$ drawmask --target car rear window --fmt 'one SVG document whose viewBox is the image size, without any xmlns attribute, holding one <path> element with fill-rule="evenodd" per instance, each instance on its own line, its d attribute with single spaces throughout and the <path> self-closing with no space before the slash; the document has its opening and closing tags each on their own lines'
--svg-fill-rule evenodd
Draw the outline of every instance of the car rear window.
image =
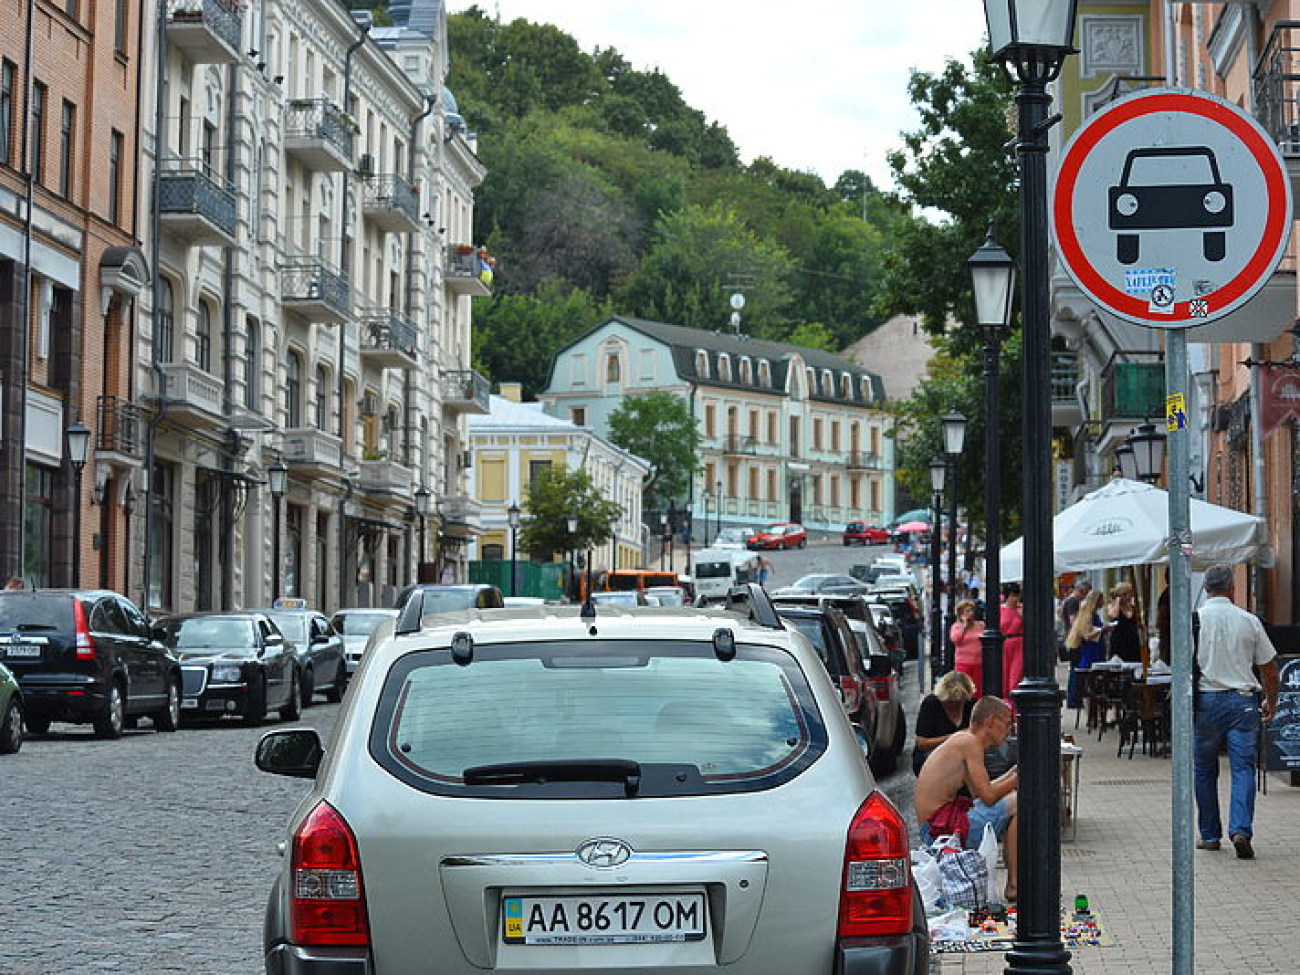
<svg viewBox="0 0 1300 975">
<path fill-rule="evenodd" d="M 294 641 L 306 641 L 309 635 L 308 626 L 309 619 L 307 615 L 295 613 L 268 613 L 285 636 Z"/>
<path fill-rule="evenodd" d="M 720 661 L 709 644 L 628 641 L 480 646 L 469 665 L 456 665 L 447 649 L 416 652 L 401 659 L 388 674 L 369 740 L 372 756 L 394 775 L 421 790 L 438 794 L 554 798 L 707 794 L 769 789 L 796 776 L 826 749 L 826 735 L 804 675 L 792 656 L 772 649 L 739 645 L 734 660 Z M 513 783 L 484 785 L 466 781 L 466 769 L 517 765 L 535 762 L 535 774 Z M 601 768 L 617 761 L 636 763 L 636 783 L 611 782 Z"/>
<path fill-rule="evenodd" d="M 70 632 L 74 626 L 71 596 L 60 594 L 41 594 L 15 592 L 4 594 L 0 599 L 0 629 L 8 630 L 25 629 L 43 629 L 53 631 Z"/>
<path fill-rule="evenodd" d="M 392 613 L 347 612 L 336 614 L 332 619 L 332 623 L 339 632 L 348 636 L 369 636 L 384 620 L 394 618 Z"/>
</svg>

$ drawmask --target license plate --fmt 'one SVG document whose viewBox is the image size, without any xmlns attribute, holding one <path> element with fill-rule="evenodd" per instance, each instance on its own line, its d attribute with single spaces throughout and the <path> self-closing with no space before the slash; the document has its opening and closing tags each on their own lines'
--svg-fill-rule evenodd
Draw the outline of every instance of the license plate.
<svg viewBox="0 0 1300 975">
<path fill-rule="evenodd" d="M 12 659 L 27 658 L 40 658 L 42 653 L 42 646 L 34 644 L 9 644 L 0 649 L 0 656 L 4 656 Z"/>
<path fill-rule="evenodd" d="M 205 709 L 209 711 L 224 711 L 226 708 L 226 701 L 219 699 L 212 699 L 205 702 Z"/>
<path fill-rule="evenodd" d="M 503 941 L 508 944 L 539 945 L 583 945 L 678 942 L 701 940 L 705 937 L 705 899 L 703 893 L 657 894 L 628 892 L 615 895 L 551 896 L 508 896 L 503 899 Z"/>
<path fill-rule="evenodd" d="M 199 703 L 198 699 L 192 698 L 182 699 L 181 706 L 183 710 L 195 710 L 199 708 Z"/>
</svg>

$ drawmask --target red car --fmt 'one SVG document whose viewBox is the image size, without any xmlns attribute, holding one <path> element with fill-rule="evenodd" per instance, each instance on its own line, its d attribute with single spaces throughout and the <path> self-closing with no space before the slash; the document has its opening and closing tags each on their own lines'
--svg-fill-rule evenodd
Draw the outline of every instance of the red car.
<svg viewBox="0 0 1300 975">
<path fill-rule="evenodd" d="M 746 540 L 746 547 L 751 550 L 767 550 L 804 548 L 807 544 L 807 533 L 803 526 L 795 523 L 777 523 L 768 526 L 752 535 Z"/>
<path fill-rule="evenodd" d="M 848 546 L 854 544 L 868 545 L 885 544 L 889 542 L 889 531 L 882 526 L 856 521 L 847 524 L 843 534 L 843 545 Z"/>
</svg>

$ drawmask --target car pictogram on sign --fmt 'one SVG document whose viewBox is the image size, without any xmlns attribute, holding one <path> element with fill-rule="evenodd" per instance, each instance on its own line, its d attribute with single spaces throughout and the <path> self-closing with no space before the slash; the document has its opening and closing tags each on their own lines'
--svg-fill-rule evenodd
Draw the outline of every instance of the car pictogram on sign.
<svg viewBox="0 0 1300 975">
<path fill-rule="evenodd" d="M 1206 260 L 1216 262 L 1224 260 L 1226 249 L 1226 233 L 1213 228 L 1231 227 L 1234 220 L 1233 187 L 1222 181 L 1214 151 L 1205 146 L 1134 148 L 1126 156 L 1119 185 L 1109 187 L 1109 228 L 1119 233 L 1116 240 L 1116 259 L 1127 266 L 1136 263 L 1139 256 L 1140 231 L 1198 229 L 1203 231 L 1202 252 Z"/>
</svg>

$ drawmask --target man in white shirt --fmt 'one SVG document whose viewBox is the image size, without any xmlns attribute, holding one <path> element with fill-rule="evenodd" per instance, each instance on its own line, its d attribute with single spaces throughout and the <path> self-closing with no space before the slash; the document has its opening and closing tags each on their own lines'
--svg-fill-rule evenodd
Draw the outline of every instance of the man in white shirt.
<svg viewBox="0 0 1300 975">
<path fill-rule="evenodd" d="M 1252 859 L 1256 748 L 1261 722 L 1270 721 L 1275 712 L 1279 688 L 1276 652 L 1257 617 L 1233 604 L 1234 578 L 1232 567 L 1218 564 L 1206 571 L 1203 587 L 1208 598 L 1197 611 L 1195 714 L 1195 795 L 1198 811 L 1199 850 L 1219 850 L 1222 833 L 1217 787 L 1220 749 L 1226 738 L 1231 777 L 1229 836 L 1239 859 Z"/>
</svg>

